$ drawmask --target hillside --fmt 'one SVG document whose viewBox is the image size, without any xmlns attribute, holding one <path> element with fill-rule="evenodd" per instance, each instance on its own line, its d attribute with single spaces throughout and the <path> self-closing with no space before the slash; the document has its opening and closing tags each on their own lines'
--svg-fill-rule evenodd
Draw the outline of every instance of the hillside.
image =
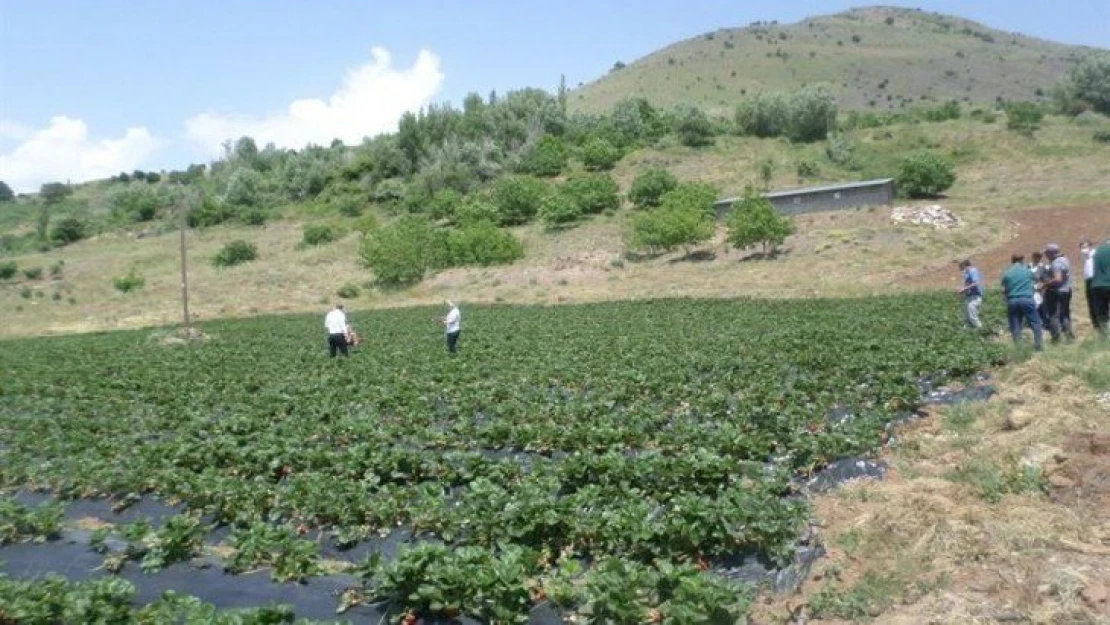
<svg viewBox="0 0 1110 625">
<path fill-rule="evenodd" d="M 659 107 L 693 103 L 718 112 L 729 111 L 737 99 L 762 89 L 793 89 L 805 84 L 828 83 L 845 109 L 900 109 L 921 101 L 993 102 L 998 98 L 1009 100 L 1034 100 L 1048 97 L 1064 72 L 1092 49 L 1065 45 L 993 29 L 966 19 L 909 9 L 874 7 L 807 19 L 795 24 L 756 23 L 746 27 L 723 29 L 673 44 L 633 62 L 571 92 L 571 109 L 589 112 L 603 111 L 626 97 L 643 97 Z"/>
</svg>

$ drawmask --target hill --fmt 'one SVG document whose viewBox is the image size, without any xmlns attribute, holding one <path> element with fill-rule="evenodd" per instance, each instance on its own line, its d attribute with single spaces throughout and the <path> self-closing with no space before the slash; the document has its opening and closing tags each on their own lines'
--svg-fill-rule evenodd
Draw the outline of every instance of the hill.
<svg viewBox="0 0 1110 625">
<path fill-rule="evenodd" d="M 993 29 L 970 20 L 912 9 L 871 6 L 829 16 L 813 17 L 794 24 L 757 23 L 741 28 L 722 29 L 678 42 L 622 67 L 619 62 L 609 74 L 572 92 L 569 104 L 576 111 L 599 112 L 628 97 L 642 97 L 659 106 L 694 104 L 720 112 L 730 111 L 735 102 L 746 94 L 767 89 L 794 89 L 806 84 L 826 83 L 832 88 L 843 108 L 897 110 L 921 101 L 941 102 L 951 100 L 983 103 L 997 101 L 1046 99 L 1066 70 L 1093 49 L 1080 46 L 1065 45 Z"/>
</svg>

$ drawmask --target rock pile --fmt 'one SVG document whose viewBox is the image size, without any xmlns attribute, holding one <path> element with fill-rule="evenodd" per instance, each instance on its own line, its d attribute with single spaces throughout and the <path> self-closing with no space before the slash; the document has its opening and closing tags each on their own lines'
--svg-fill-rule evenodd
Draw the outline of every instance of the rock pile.
<svg viewBox="0 0 1110 625">
<path fill-rule="evenodd" d="M 953 213 L 939 205 L 930 205 L 915 207 L 895 207 L 892 212 L 892 219 L 897 223 L 907 223 L 917 225 L 928 225 L 938 229 L 948 229 L 961 227 L 963 223 L 961 219 Z"/>
</svg>

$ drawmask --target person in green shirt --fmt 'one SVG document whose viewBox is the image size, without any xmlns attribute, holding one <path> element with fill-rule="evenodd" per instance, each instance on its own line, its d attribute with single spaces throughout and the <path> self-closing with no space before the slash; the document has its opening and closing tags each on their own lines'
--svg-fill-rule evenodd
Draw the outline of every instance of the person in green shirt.
<svg viewBox="0 0 1110 625">
<path fill-rule="evenodd" d="M 1093 319 L 1096 329 L 1105 340 L 1110 334 L 1110 238 L 1107 238 L 1093 253 L 1093 269 L 1091 283 L 1092 307 Z"/>
<path fill-rule="evenodd" d="M 1009 329 L 1015 344 L 1020 344 L 1022 339 L 1022 329 L 1026 323 L 1031 326 L 1034 338 L 1034 349 L 1040 351 L 1043 347 L 1043 326 L 1034 300 L 1035 288 L 1035 277 L 1033 271 L 1025 265 L 1023 255 L 1015 253 L 1011 258 L 1012 265 L 1002 274 L 1001 282 L 1007 305 Z"/>
</svg>

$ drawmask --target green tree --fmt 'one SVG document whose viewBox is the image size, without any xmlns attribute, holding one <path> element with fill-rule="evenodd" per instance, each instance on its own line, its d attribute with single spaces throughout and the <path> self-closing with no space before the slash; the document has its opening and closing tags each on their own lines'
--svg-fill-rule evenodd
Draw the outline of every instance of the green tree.
<svg viewBox="0 0 1110 625">
<path fill-rule="evenodd" d="M 637 208 L 644 209 L 659 206 L 661 199 L 664 194 L 678 186 L 678 179 L 666 169 L 654 168 L 641 171 L 634 179 L 629 192 L 629 199 Z"/>
<path fill-rule="evenodd" d="M 712 217 L 715 213 L 715 204 L 718 198 L 718 190 L 710 184 L 696 183 L 682 183 L 666 193 L 660 199 L 661 208 L 677 208 L 694 210 L 702 212 Z"/>
<path fill-rule="evenodd" d="M 228 267 L 237 265 L 252 261 L 257 258 L 257 248 L 255 244 L 242 240 L 233 240 L 223 246 L 212 260 L 213 265 L 217 267 Z"/>
<path fill-rule="evenodd" d="M 524 246 L 511 232 L 498 228 L 490 222 L 479 222 L 450 232 L 447 238 L 447 245 L 450 264 L 456 266 L 487 266 L 508 264 L 524 256 Z"/>
<path fill-rule="evenodd" d="M 1090 54 L 1085 58 L 1069 72 L 1065 85 L 1068 92 L 1075 98 L 1099 112 L 1110 115 L 1110 52 L 1101 51 Z"/>
<path fill-rule="evenodd" d="M 256 208 L 262 205 L 262 192 L 263 180 L 262 175 L 252 169 L 242 167 L 235 170 L 228 180 L 226 200 L 230 206 L 245 208 Z"/>
<path fill-rule="evenodd" d="M 795 223 L 789 216 L 779 215 L 769 200 L 749 188 L 745 194 L 734 206 L 727 222 L 728 230 L 728 239 L 731 245 L 738 249 L 744 249 L 760 243 L 764 254 L 773 253 L 776 247 L 782 244 L 788 236 L 795 232 Z"/>
<path fill-rule="evenodd" d="M 1030 102 L 1007 103 L 1005 110 L 1007 117 L 1007 128 L 1025 136 L 1032 136 L 1039 127 L 1044 115 L 1043 111 L 1038 104 Z"/>
<path fill-rule="evenodd" d="M 670 251 L 679 247 L 683 248 L 687 256 L 693 247 L 713 237 L 715 226 L 712 215 L 693 207 L 683 207 L 677 206 L 664 206 L 646 212 L 634 214 L 626 240 L 629 247 L 634 250 L 654 253 Z"/>
<path fill-rule="evenodd" d="M 11 201 L 15 198 L 15 194 L 9 185 L 3 181 L 0 181 L 0 202 L 7 202 Z"/>
<path fill-rule="evenodd" d="M 454 189 L 446 188 L 438 191 L 430 198 L 427 208 L 427 214 L 433 219 L 443 219 L 452 220 L 455 218 L 457 209 L 464 202 L 464 196 L 459 192 Z"/>
<path fill-rule="evenodd" d="M 364 237 L 360 253 L 363 263 L 373 271 L 375 279 L 381 284 L 391 286 L 406 286 L 418 283 L 430 272 L 443 268 L 446 264 L 448 253 L 445 233 L 437 229 L 423 216 L 407 215 L 399 218 L 392 224 L 372 231 Z"/>
<path fill-rule="evenodd" d="M 517 225 L 527 223 L 536 215 L 540 204 L 548 189 L 548 185 L 540 180 L 529 176 L 515 175 L 510 175 L 496 181 L 492 190 L 491 199 L 498 211 L 498 218 L 500 225 Z"/>
<path fill-rule="evenodd" d="M 622 156 L 620 149 L 608 141 L 602 138 L 593 138 L 582 147 L 581 156 L 586 169 L 590 171 L 606 171 L 613 168 Z"/>
<path fill-rule="evenodd" d="M 542 177 L 554 177 L 562 173 L 566 166 L 568 158 L 567 148 L 560 138 L 550 135 L 544 135 L 523 157 L 520 164 L 520 172 Z"/>
<path fill-rule="evenodd" d="M 609 210 L 614 210 L 620 206 L 619 187 L 609 174 L 599 173 L 593 174 L 579 174 L 569 177 L 561 188 L 562 193 L 568 196 L 575 204 L 582 214 L 594 214 Z"/>
<path fill-rule="evenodd" d="M 539 211 L 539 217 L 547 229 L 554 230 L 563 228 L 576 221 L 582 216 L 583 212 L 578 203 L 567 193 L 562 188 L 556 188 L 546 194 L 542 200 Z"/>
<path fill-rule="evenodd" d="M 760 178 L 765 191 L 769 190 L 773 176 L 774 170 L 775 168 L 773 160 L 767 159 L 760 162 Z"/>
<path fill-rule="evenodd" d="M 87 236 L 87 229 L 85 223 L 79 219 L 74 217 L 70 217 L 58 221 L 54 226 L 50 234 L 51 240 L 60 245 L 64 245 L 78 241 Z"/>
<path fill-rule="evenodd" d="M 952 166 L 938 156 L 929 152 L 919 152 L 901 162 L 896 180 L 897 187 L 900 193 L 912 198 L 934 197 L 952 186 L 956 179 L 955 171 Z"/>
<path fill-rule="evenodd" d="M 72 188 L 68 185 L 58 182 L 50 182 L 43 184 L 40 188 L 40 196 L 46 204 L 55 204 L 61 201 L 67 197 L 72 193 Z"/>
<path fill-rule="evenodd" d="M 712 123 L 703 111 L 695 107 L 685 107 L 677 113 L 675 123 L 675 131 L 683 145 L 690 147 L 704 147 L 712 144 L 715 131 Z"/>
<path fill-rule="evenodd" d="M 144 222 L 153 220 L 161 207 L 160 197 L 155 189 L 145 184 L 137 183 L 118 190 L 110 197 L 110 202 L 116 215 L 129 222 Z"/>
<path fill-rule="evenodd" d="M 489 197 L 483 194 L 469 196 L 463 199 L 456 209 L 452 220 L 456 225 L 465 226 L 484 222 L 494 224 L 498 223 L 498 210 Z"/>
</svg>

